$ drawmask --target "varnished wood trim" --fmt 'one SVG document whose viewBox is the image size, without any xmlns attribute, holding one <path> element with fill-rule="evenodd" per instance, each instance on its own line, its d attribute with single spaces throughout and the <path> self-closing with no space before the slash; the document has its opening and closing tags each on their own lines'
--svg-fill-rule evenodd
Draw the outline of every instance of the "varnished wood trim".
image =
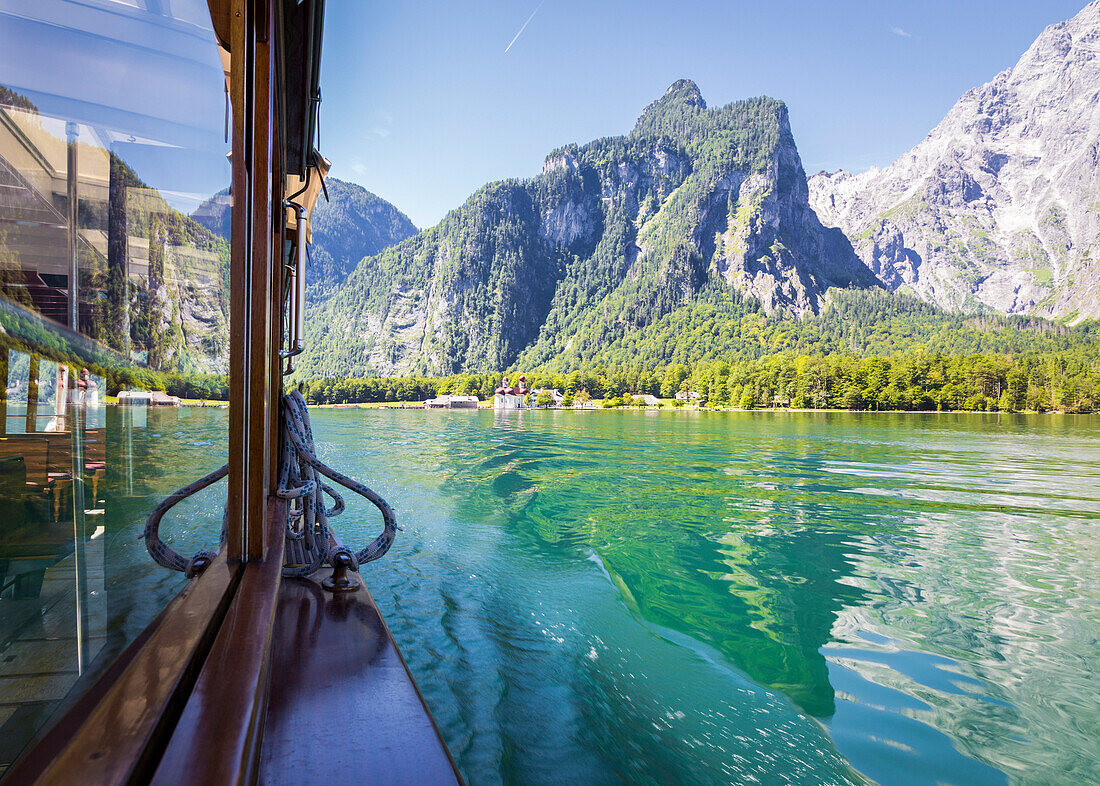
<svg viewBox="0 0 1100 786">
<path fill-rule="evenodd" d="M 219 42 L 228 45 L 231 37 L 232 0 L 207 0 L 208 7 L 214 32 Z"/>
<path fill-rule="evenodd" d="M 39 394 L 39 358 L 37 354 L 31 354 L 29 360 L 29 367 L 28 388 L 26 404 L 25 429 L 27 433 L 35 432 L 37 428 L 37 406 Z"/>
<path fill-rule="evenodd" d="M 247 383 L 249 406 L 247 432 L 249 458 L 247 463 L 246 548 L 247 559 L 261 559 L 265 552 L 265 518 L 269 481 L 270 426 L 274 402 L 270 401 L 270 358 L 277 342 L 271 331 L 269 313 L 274 307 L 271 301 L 273 211 L 271 174 L 274 71 L 270 43 L 255 39 L 253 45 L 252 124 L 253 182 L 250 268 L 249 355 Z M 270 0 L 253 0 L 257 30 L 269 28 Z"/>
<path fill-rule="evenodd" d="M 230 317 L 229 464 L 227 506 L 227 554 L 232 561 L 244 558 L 244 525 L 248 456 L 246 444 L 248 412 L 248 367 L 249 257 L 250 182 L 247 164 L 249 157 L 246 147 L 245 120 L 249 113 L 246 98 L 248 48 L 245 13 L 247 0 L 230 0 L 231 68 L 230 91 L 233 113 L 232 126 L 231 247 L 230 278 Z"/>
<path fill-rule="evenodd" d="M 148 781 L 159 759 L 164 740 L 172 733 L 226 613 L 241 576 L 242 566 L 227 562 L 224 550 L 198 579 L 193 580 L 167 608 L 155 630 L 119 676 L 99 698 L 98 702 L 61 749 L 54 751 L 49 765 L 32 779 L 9 781 L 48 784 L 88 783 L 103 784 L 138 783 Z"/>
<path fill-rule="evenodd" d="M 76 684 L 59 708 L 27 746 L 21 755 L 5 773 L 5 784 L 32 783 L 53 760 L 58 752 L 71 740 L 93 711 L 98 703 L 114 685 L 161 624 L 174 605 L 170 603 L 123 651 L 86 691 L 81 691 L 81 681 Z"/>
<path fill-rule="evenodd" d="M 273 224 L 271 299 L 272 306 L 269 310 L 269 331 L 274 341 L 267 355 L 268 361 L 269 385 L 268 398 L 271 414 L 268 425 L 268 472 L 269 482 L 273 487 L 278 481 L 279 453 L 280 404 L 283 387 L 282 373 L 283 363 L 279 355 L 282 344 L 284 253 L 285 220 L 282 205 L 282 168 L 277 156 L 273 163 Z M 273 132 L 274 149 L 278 151 L 280 144 L 280 130 L 276 123 Z"/>
<path fill-rule="evenodd" d="M 7 406 L 7 391 L 9 371 L 9 351 L 7 347 L 0 347 L 0 435 L 6 434 Z"/>
<path fill-rule="evenodd" d="M 285 502 L 272 497 L 268 507 L 266 522 L 268 547 L 261 560 L 246 563 L 240 585 L 152 782 L 172 786 L 176 784 L 253 783 L 266 709 L 274 619 L 283 559 Z"/>
<path fill-rule="evenodd" d="M 284 107 L 286 101 L 281 80 L 283 44 L 279 21 L 282 13 L 281 2 L 276 0 L 270 4 L 270 48 L 272 91 L 272 130 L 271 191 L 272 195 L 271 212 L 272 219 L 271 296 L 268 312 L 271 343 L 267 353 L 269 380 L 268 398 L 271 416 L 268 421 L 268 478 L 272 488 L 278 482 L 280 410 L 283 381 L 282 377 L 283 363 L 279 353 L 283 345 L 283 301 L 285 214 L 283 203 L 285 192 L 283 141 L 285 117 Z"/>
<path fill-rule="evenodd" d="M 461 774 L 449 748 L 444 741 L 442 734 L 406 662 L 383 616 L 379 613 L 379 619 L 387 637 L 393 644 L 394 651 L 416 696 L 420 703 L 420 707 L 430 723 L 437 739 L 445 754 L 457 781 L 461 786 L 465 786 L 465 781 Z M 364 584 L 362 590 L 371 606 L 377 609 L 376 604 L 369 590 Z"/>
<path fill-rule="evenodd" d="M 353 592 L 332 595 L 319 584 L 332 570 L 328 567 L 305 579 L 285 579 L 280 588 L 272 654 L 273 675 L 293 675 L 293 679 L 272 680 L 258 774 L 260 783 L 277 783 L 303 773 L 317 781 L 318 751 L 309 744 L 316 740 L 332 740 L 320 759 L 325 772 L 373 783 L 418 786 L 462 783 L 462 779 L 390 633 L 365 585 Z"/>
</svg>

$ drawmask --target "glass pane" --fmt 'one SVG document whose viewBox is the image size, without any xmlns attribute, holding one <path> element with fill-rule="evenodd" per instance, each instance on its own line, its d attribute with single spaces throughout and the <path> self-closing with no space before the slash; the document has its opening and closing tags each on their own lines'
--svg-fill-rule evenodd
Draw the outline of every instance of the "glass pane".
<svg viewBox="0 0 1100 786">
<path fill-rule="evenodd" d="M 74 699 L 153 618 L 183 583 L 182 575 L 154 565 L 139 538 L 147 515 L 166 494 L 225 463 L 228 332 L 228 158 L 224 69 L 204 0 L 140 0 L 130 1 L 0 0 L 0 392 L 0 630 L 0 774 L 45 723 Z M 218 543 L 225 489 L 217 486 L 179 506 L 162 524 L 164 539 L 185 556 Z"/>
</svg>

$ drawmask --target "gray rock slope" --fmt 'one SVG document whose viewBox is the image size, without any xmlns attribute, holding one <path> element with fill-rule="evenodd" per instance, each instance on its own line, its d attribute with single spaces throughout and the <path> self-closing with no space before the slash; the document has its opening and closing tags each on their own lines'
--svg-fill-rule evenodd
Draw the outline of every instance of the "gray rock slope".
<svg viewBox="0 0 1100 786">
<path fill-rule="evenodd" d="M 842 228 L 860 257 L 888 288 L 908 291 L 948 309 L 1025 313 L 1076 321 L 1100 316 L 1100 2 L 1096 0 L 1069 21 L 1048 26 L 1016 64 L 986 84 L 968 91 L 924 140 L 890 166 L 854 175 L 844 171 L 816 174 L 809 180 L 810 202 L 824 225 Z"/>
</svg>

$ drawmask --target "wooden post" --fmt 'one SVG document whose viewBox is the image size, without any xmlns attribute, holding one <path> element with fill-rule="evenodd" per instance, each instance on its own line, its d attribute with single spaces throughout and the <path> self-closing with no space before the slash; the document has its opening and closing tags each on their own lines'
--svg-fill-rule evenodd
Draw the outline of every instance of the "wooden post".
<svg viewBox="0 0 1100 786">
<path fill-rule="evenodd" d="M 74 331 L 79 331 L 79 275 L 78 252 L 78 189 L 77 185 L 78 171 L 78 125 L 71 121 L 66 124 L 67 148 L 67 176 L 69 272 L 68 276 L 69 304 L 68 326 Z"/>
<path fill-rule="evenodd" d="M 54 404 L 54 418 L 57 431 L 68 430 L 67 416 L 68 390 L 68 367 L 63 364 L 56 364 L 56 378 Z"/>
<path fill-rule="evenodd" d="M 269 362 L 269 399 L 271 410 L 268 439 L 268 476 L 272 486 L 277 483 L 279 459 L 279 430 L 281 397 L 283 389 L 282 372 L 282 361 L 278 354 L 281 348 L 282 326 L 283 281 L 286 213 L 283 203 L 283 173 L 281 157 L 277 155 L 272 159 L 272 216 L 271 293 L 269 315 L 269 327 L 271 342 L 267 355 Z M 278 122 L 273 122 L 272 149 L 277 151 L 281 149 L 281 130 Z M 276 92 L 273 110 L 275 119 L 279 116 L 278 96 Z M 273 31 L 277 29 L 274 24 L 269 28 Z"/>
<path fill-rule="evenodd" d="M 250 3 L 245 0 L 232 0 L 230 7 L 231 57 L 230 92 L 232 110 L 231 201 L 230 321 L 229 462 L 227 506 L 227 559 L 238 562 L 245 556 L 244 539 L 248 459 L 247 448 L 249 348 L 248 316 L 251 290 L 249 278 L 250 202 L 249 162 L 251 154 L 247 147 L 246 121 L 248 117 L 248 73 L 251 69 L 248 53 L 248 28 L 246 16 Z"/>
<path fill-rule="evenodd" d="M 91 650 L 89 636 L 89 621 L 88 569 L 85 547 L 87 538 L 85 508 L 84 481 L 84 452 L 86 436 L 86 408 L 75 400 L 75 396 L 65 407 L 66 411 L 65 420 L 70 433 L 71 455 L 71 488 L 74 555 L 74 568 L 76 611 L 75 616 L 76 626 L 77 672 L 82 675 L 89 666 Z M 67 376 L 59 373 L 59 378 Z M 58 400 L 63 400 L 59 393 Z"/>
<path fill-rule="evenodd" d="M 270 0 L 255 0 L 253 75 L 253 96 L 250 106 L 252 114 L 252 175 L 251 300 L 249 312 L 250 335 L 248 387 L 249 411 L 247 432 L 249 449 L 246 518 L 246 547 L 248 560 L 262 560 L 265 552 L 265 523 L 269 485 L 270 424 L 273 420 L 270 393 L 271 356 L 275 340 L 269 315 L 274 308 L 271 304 L 273 199 L 272 169 L 273 91 L 274 72 L 269 31 L 274 27 Z"/>
<path fill-rule="evenodd" d="M 0 347 L 0 435 L 6 434 L 7 418 L 7 394 L 9 362 L 9 351 L 7 347 Z"/>
<path fill-rule="evenodd" d="M 131 350 L 129 304 L 129 277 L 128 254 L 129 232 L 127 208 L 127 188 L 124 175 L 124 165 L 120 157 L 111 151 L 109 160 L 107 267 L 108 326 L 107 343 L 130 358 Z"/>
</svg>

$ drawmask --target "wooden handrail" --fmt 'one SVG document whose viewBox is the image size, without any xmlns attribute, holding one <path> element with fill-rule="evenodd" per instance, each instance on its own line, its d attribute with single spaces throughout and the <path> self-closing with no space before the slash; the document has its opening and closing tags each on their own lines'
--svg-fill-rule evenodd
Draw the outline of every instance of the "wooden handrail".
<svg viewBox="0 0 1100 786">
<path fill-rule="evenodd" d="M 305 579 L 286 578 L 280 588 L 272 655 L 273 673 L 281 676 L 271 683 L 257 777 L 259 783 L 276 783 L 289 778 L 307 781 L 327 780 L 417 786 L 463 784 L 463 780 L 377 606 L 362 581 L 355 591 L 334 594 L 322 589 L 322 578 L 331 571 L 326 568 Z M 325 746 L 319 759 L 318 743 Z"/>
<path fill-rule="evenodd" d="M 176 725 L 227 612 L 241 578 L 241 565 L 227 563 L 224 550 L 201 576 L 191 581 L 162 613 L 140 648 L 118 674 L 108 673 L 94 689 L 98 697 L 94 703 L 80 702 L 54 726 L 55 733 L 48 734 L 5 773 L 6 783 L 82 783 L 115 784 L 147 781 L 152 775 L 166 740 Z"/>
<path fill-rule="evenodd" d="M 246 563 L 237 593 L 192 691 L 174 734 L 164 753 L 154 777 L 153 783 L 173 785 L 178 784 L 246 783 L 253 782 L 268 694 L 273 630 L 282 569 L 286 510 L 284 500 L 273 498 L 268 502 L 266 549 L 262 561 Z"/>
</svg>

